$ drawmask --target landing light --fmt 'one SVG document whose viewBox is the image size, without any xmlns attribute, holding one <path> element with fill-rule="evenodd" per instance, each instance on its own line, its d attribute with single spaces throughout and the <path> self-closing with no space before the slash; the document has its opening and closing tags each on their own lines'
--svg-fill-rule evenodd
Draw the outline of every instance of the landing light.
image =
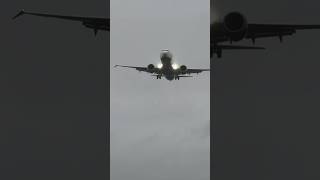
<svg viewBox="0 0 320 180">
<path fill-rule="evenodd" d="M 172 67 L 175 71 L 176 70 L 179 68 L 179 65 L 174 63 L 173 65 L 172 63 Z"/>
<path fill-rule="evenodd" d="M 157 66 L 160 70 L 163 66 L 163 64 L 159 63 L 158 65 L 157 63 Z"/>
</svg>

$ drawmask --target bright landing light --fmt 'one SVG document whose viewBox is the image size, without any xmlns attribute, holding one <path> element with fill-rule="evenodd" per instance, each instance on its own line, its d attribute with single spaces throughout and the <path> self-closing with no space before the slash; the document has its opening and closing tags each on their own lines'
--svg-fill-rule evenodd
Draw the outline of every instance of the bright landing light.
<svg viewBox="0 0 320 180">
<path fill-rule="evenodd" d="M 157 63 L 157 66 L 160 70 L 163 66 L 160 62 L 158 65 Z"/>
<path fill-rule="evenodd" d="M 176 70 L 179 68 L 179 65 L 175 63 L 173 65 L 172 63 L 172 67 L 175 71 Z"/>
</svg>

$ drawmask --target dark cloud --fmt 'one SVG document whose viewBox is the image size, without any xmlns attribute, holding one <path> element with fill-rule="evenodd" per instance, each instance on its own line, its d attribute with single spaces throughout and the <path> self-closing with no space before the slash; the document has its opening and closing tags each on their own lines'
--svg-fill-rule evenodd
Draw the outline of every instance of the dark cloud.
<svg viewBox="0 0 320 180">
<path fill-rule="evenodd" d="M 240 52 L 226 52 L 222 61 L 216 64 L 213 80 L 215 92 L 211 92 L 214 99 L 213 109 L 215 141 L 214 164 L 214 179 L 315 179 L 319 177 L 318 171 L 319 151 L 320 146 L 317 142 L 319 121 L 318 106 L 319 102 L 319 60 L 318 45 L 320 38 L 320 31 L 299 31 L 294 36 L 285 38 L 284 44 L 280 44 L 278 38 L 274 38 L 257 41 L 257 45 L 266 47 L 267 51 L 251 52 L 246 51 Z M 286 0 L 274 1 L 257 1 L 249 0 L 239 1 L 226 0 L 214 2 L 221 13 L 236 10 L 245 14 L 250 22 L 261 23 L 284 23 L 297 24 L 320 23 L 318 10 L 319 2 L 314 0 L 300 1 L 290 1 Z M 241 44 L 250 44 L 246 42 Z"/>
<path fill-rule="evenodd" d="M 1 50 L 0 74 L 1 89 L 0 118 L 1 134 L 0 138 L 1 146 L 1 170 L 0 179 L 7 179 L 11 180 L 22 179 L 106 179 L 106 165 L 107 155 L 105 151 L 107 110 L 107 85 L 108 79 L 106 71 L 109 56 L 108 33 L 102 33 L 94 37 L 93 32 L 85 28 L 81 24 L 70 22 L 26 16 L 14 21 L 10 19 L 21 9 L 33 11 L 72 15 L 107 17 L 108 11 L 107 1 L 90 1 L 85 2 L 73 1 L 18 1 L 14 1 L 7 1 L 1 5 Z"/>
</svg>

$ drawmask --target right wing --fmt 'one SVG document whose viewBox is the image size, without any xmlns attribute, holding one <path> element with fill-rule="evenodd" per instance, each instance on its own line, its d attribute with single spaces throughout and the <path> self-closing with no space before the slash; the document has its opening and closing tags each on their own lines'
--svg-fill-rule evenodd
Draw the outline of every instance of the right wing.
<svg viewBox="0 0 320 180">
<path fill-rule="evenodd" d="M 147 69 L 149 68 L 145 67 L 141 67 L 131 66 L 118 65 L 113 66 L 116 68 L 117 67 L 122 67 L 135 69 L 140 72 L 142 71 L 143 72 L 152 73 L 156 73 L 154 72 L 158 69 L 156 67 L 155 70 L 151 71 Z"/>
<path fill-rule="evenodd" d="M 320 29 L 320 25 L 294 25 L 274 24 L 248 24 L 248 32 L 246 38 L 248 39 L 252 39 L 253 41 L 257 38 L 275 37 L 279 37 L 282 42 L 282 36 L 289 36 L 294 34 L 295 32 L 296 34 L 296 30 L 305 30 L 316 29 Z"/>
<path fill-rule="evenodd" d="M 186 74 L 198 74 L 205 71 L 210 71 L 210 69 L 187 69 Z M 183 77 L 182 75 L 181 77 Z"/>
<path fill-rule="evenodd" d="M 30 15 L 44 17 L 62 19 L 66 20 L 82 22 L 82 24 L 88 28 L 94 29 L 96 34 L 97 32 L 97 30 L 103 30 L 110 31 L 110 19 L 104 18 L 86 17 L 67 16 L 50 14 L 39 13 L 27 12 L 23 10 L 13 17 L 13 19 L 19 18 L 18 17 L 27 14 L 25 15 Z"/>
</svg>

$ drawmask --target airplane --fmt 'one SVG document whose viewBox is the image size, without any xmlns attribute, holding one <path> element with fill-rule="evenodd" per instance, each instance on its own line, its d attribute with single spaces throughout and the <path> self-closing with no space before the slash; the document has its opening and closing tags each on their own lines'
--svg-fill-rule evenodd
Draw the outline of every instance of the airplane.
<svg viewBox="0 0 320 180">
<path fill-rule="evenodd" d="M 212 57 L 215 53 L 219 59 L 222 57 L 222 50 L 261 50 L 265 49 L 264 47 L 232 45 L 232 43 L 241 41 L 247 39 L 251 40 L 254 45 L 257 39 L 260 38 L 275 37 L 279 37 L 280 42 L 283 42 L 283 36 L 289 36 L 295 34 L 297 30 L 320 29 L 320 25 L 302 25 L 268 24 L 254 24 L 248 23 L 245 16 L 239 12 L 230 12 L 222 19 L 215 22 L 211 23 L 210 28 L 210 57 Z M 220 44 L 224 42 L 230 42 L 231 45 Z"/>
<path fill-rule="evenodd" d="M 125 66 L 121 65 L 116 65 L 113 67 L 119 67 L 132 68 L 138 70 L 140 73 L 141 71 L 153 74 L 152 76 L 154 76 L 158 79 L 160 79 L 163 77 L 170 81 L 175 80 L 179 80 L 180 78 L 189 77 L 193 77 L 191 76 L 187 76 L 194 73 L 198 74 L 204 71 L 210 71 L 210 69 L 189 69 L 184 65 L 179 66 L 175 63 L 173 63 L 173 57 L 172 53 L 168 50 L 162 50 L 160 54 L 161 63 L 156 66 L 152 64 L 150 64 L 146 67 Z"/>
<path fill-rule="evenodd" d="M 35 13 L 31 12 L 27 12 L 23 10 L 21 10 L 18 14 L 13 17 L 12 19 L 15 19 L 23 15 L 30 15 L 44 17 L 62 19 L 66 20 L 82 22 L 82 26 L 83 25 L 86 27 L 94 30 L 94 33 L 96 36 L 99 30 L 106 31 L 110 31 L 110 19 L 106 18 L 85 17 L 67 16 L 57 15 L 51 14 Z"/>
</svg>

